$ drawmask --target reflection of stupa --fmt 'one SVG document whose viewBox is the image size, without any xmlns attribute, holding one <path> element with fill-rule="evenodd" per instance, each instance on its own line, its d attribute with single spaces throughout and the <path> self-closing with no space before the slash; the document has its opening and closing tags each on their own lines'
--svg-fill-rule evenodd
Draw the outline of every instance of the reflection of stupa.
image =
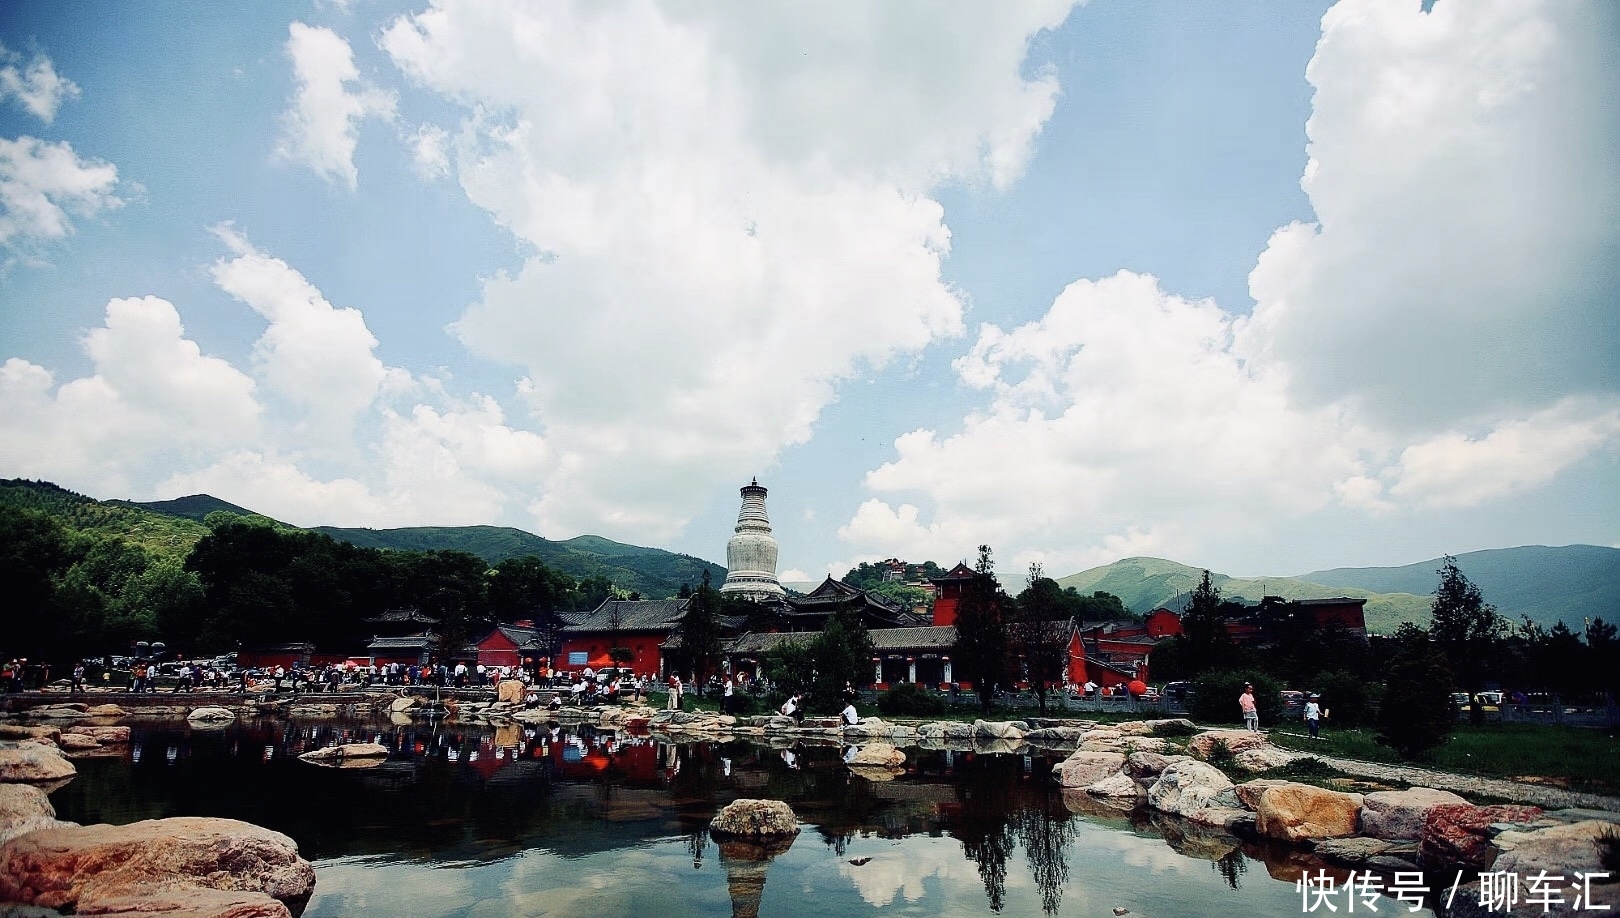
<svg viewBox="0 0 1620 918">
<path fill-rule="evenodd" d="M 739 593 L 749 598 L 759 600 L 784 599 L 786 594 L 777 577 L 778 545 L 773 536 L 765 505 L 767 489 L 758 485 L 757 479 L 741 489 L 742 503 L 734 535 L 727 543 L 727 575 L 720 592 Z"/>
</svg>

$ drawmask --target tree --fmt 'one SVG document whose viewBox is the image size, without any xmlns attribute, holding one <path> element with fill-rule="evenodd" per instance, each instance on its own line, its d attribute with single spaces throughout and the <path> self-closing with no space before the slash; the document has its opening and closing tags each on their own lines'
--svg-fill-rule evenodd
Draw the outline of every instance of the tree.
<svg viewBox="0 0 1620 918">
<path fill-rule="evenodd" d="M 956 640 L 953 655 L 956 671 L 972 684 L 980 699 L 982 709 L 987 715 L 997 687 L 1008 682 L 1008 641 L 1006 613 L 1010 602 L 1003 592 L 995 576 L 991 548 L 981 544 L 974 577 L 964 585 L 955 620 Z"/>
<path fill-rule="evenodd" d="M 1178 646 L 1174 655 L 1182 675 L 1191 677 L 1230 662 L 1232 658 L 1230 639 L 1227 634 L 1220 591 L 1213 585 L 1210 570 L 1204 570 L 1199 585 L 1194 589 L 1182 615 L 1183 634 L 1174 639 Z"/>
<path fill-rule="evenodd" d="M 709 675 L 717 669 L 721 658 L 721 623 L 719 617 L 722 604 L 720 593 L 713 587 L 710 572 L 704 569 L 701 583 L 689 600 L 679 628 L 681 640 L 681 652 L 701 693 Z"/>
<path fill-rule="evenodd" d="M 1388 665 L 1383 701 L 1378 716 L 1377 742 L 1394 749 L 1405 758 L 1415 758 L 1446 741 L 1456 726 L 1456 714 L 1450 699 L 1450 672 L 1445 658 L 1428 633 L 1410 624 L 1402 626 L 1395 639 L 1398 649 Z"/>
<path fill-rule="evenodd" d="M 1044 576 L 1042 565 L 1037 561 L 1029 566 L 1026 589 L 1019 595 L 1016 605 L 1016 620 L 1009 630 L 1013 654 L 1021 660 L 1027 679 L 1036 695 L 1041 715 L 1045 716 L 1048 690 L 1053 683 L 1061 684 L 1064 677 L 1064 665 L 1067 661 L 1071 621 L 1064 613 L 1063 591 L 1056 582 Z"/>
<path fill-rule="evenodd" d="M 1477 725 L 1483 723 L 1483 712 L 1475 696 L 1482 689 L 1485 672 L 1494 666 L 1502 648 L 1508 625 L 1492 605 L 1484 602 L 1481 591 L 1459 569 L 1454 557 L 1446 555 L 1438 572 L 1440 581 L 1435 592 L 1429 634 L 1435 646 L 1448 662 L 1452 673 L 1470 697 L 1470 720 Z"/>
</svg>

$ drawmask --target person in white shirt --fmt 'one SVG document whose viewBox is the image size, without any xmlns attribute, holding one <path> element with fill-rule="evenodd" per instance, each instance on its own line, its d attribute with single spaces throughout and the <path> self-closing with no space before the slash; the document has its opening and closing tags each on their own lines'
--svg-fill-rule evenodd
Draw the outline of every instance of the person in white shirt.
<svg viewBox="0 0 1620 918">
<path fill-rule="evenodd" d="M 1311 694 L 1304 708 L 1303 717 L 1308 727 L 1311 739 L 1319 739 L 1319 727 L 1322 714 L 1318 699 L 1319 695 Z"/>
<path fill-rule="evenodd" d="M 853 726 L 859 724 L 859 717 L 853 702 L 845 706 L 840 715 L 841 723 L 846 726 Z"/>
</svg>

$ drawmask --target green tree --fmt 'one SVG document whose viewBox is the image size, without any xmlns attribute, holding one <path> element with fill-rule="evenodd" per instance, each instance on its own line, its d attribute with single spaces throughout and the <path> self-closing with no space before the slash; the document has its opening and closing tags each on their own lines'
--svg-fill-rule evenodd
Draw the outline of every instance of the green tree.
<svg viewBox="0 0 1620 918">
<path fill-rule="evenodd" d="M 1507 622 L 1497 612 L 1494 606 L 1485 602 L 1481 592 L 1459 569 L 1454 557 L 1446 555 L 1438 572 L 1440 581 L 1435 592 L 1429 634 L 1435 646 L 1448 662 L 1451 673 L 1470 697 L 1470 718 L 1475 725 L 1483 723 L 1483 712 L 1475 696 L 1482 688 L 1486 672 L 1497 663 L 1508 628 Z"/>
<path fill-rule="evenodd" d="M 708 677 L 717 670 L 721 659 L 722 624 L 720 620 L 722 601 L 720 594 L 713 586 L 710 572 L 704 569 L 701 584 L 692 594 L 678 629 L 681 640 L 681 653 L 700 692 L 707 683 Z"/>
<path fill-rule="evenodd" d="M 1233 656 L 1231 643 L 1227 631 L 1219 589 L 1213 585 L 1210 570 L 1204 570 L 1199 584 L 1193 591 L 1181 619 L 1183 633 L 1175 639 L 1178 645 L 1175 655 L 1183 675 L 1194 676 L 1229 662 Z"/>
<path fill-rule="evenodd" d="M 1007 614 L 1010 601 L 1003 592 L 995 576 L 991 547 L 980 545 L 974 577 L 964 584 L 956 615 L 956 640 L 953 654 L 954 668 L 965 681 L 970 681 L 979 697 L 982 711 L 987 715 L 997 687 L 1008 683 L 1008 627 Z"/>
<path fill-rule="evenodd" d="M 1450 699 L 1451 674 L 1445 657 L 1426 631 L 1406 623 L 1395 637 L 1397 649 L 1388 665 L 1383 700 L 1378 716 L 1376 742 L 1394 749 L 1405 758 L 1413 759 L 1444 743 L 1455 728 L 1457 716 Z"/>
<path fill-rule="evenodd" d="M 1055 581 L 1045 576 L 1041 563 L 1035 562 L 1028 568 L 1025 590 L 1019 594 L 1015 607 L 1016 618 L 1009 629 L 1012 652 L 1021 662 L 1025 677 L 1036 695 L 1040 714 L 1045 715 L 1049 688 L 1063 683 L 1072 621 L 1065 613 L 1064 592 Z"/>
</svg>

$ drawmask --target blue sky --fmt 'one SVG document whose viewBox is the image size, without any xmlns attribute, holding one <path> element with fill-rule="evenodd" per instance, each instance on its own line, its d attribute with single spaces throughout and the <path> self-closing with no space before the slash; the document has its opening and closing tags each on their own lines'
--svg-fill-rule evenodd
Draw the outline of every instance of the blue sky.
<svg viewBox="0 0 1620 918">
<path fill-rule="evenodd" d="M 300 525 L 508 524 L 559 539 L 588 532 L 720 560 L 746 481 L 767 484 L 786 577 L 811 579 L 883 556 L 953 562 L 989 542 L 1013 583 L 1031 560 L 1058 576 L 1132 555 L 1156 555 L 1241 576 L 1384 564 L 1512 544 L 1620 543 L 1620 72 L 1612 59 L 1620 13 L 1607 3 L 1291 3 L 753 4 L 747 5 L 390 3 L 356 1 L 198 9 L 194 4 L 6 4 L 0 24 L 0 475 L 47 479 L 101 498 L 163 499 L 203 491 Z"/>
</svg>

